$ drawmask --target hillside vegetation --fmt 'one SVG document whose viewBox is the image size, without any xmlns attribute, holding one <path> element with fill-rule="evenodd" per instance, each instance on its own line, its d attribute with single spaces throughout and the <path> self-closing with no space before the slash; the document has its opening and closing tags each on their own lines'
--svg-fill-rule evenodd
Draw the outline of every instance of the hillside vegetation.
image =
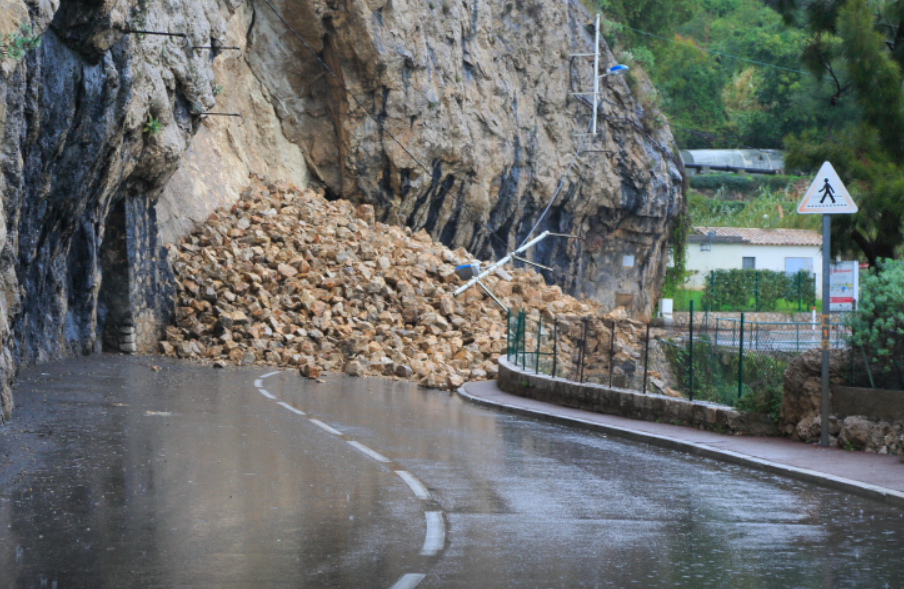
<svg viewBox="0 0 904 589">
<path fill-rule="evenodd" d="M 785 177 L 773 177 L 758 179 L 740 176 L 725 175 L 724 181 L 718 176 L 694 176 L 688 196 L 688 212 L 692 226 L 731 227 L 748 227 L 774 229 L 780 228 L 821 230 L 820 215 L 799 215 L 796 209 L 809 182 L 807 178 Z M 708 189 L 693 188 L 705 185 Z"/>
</svg>

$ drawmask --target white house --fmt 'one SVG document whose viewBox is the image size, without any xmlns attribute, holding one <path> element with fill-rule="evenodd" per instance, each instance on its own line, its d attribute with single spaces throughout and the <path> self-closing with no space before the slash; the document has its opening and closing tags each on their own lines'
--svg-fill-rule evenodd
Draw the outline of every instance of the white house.
<svg viewBox="0 0 904 589">
<path fill-rule="evenodd" d="M 821 286 L 822 258 L 821 254 L 822 236 L 814 230 L 713 227 L 694 227 L 687 240 L 687 258 L 686 269 L 693 272 L 687 286 L 693 289 L 703 289 L 711 270 L 730 269 L 756 269 L 789 272 L 807 271 L 816 275 L 817 297 L 821 296 Z"/>
</svg>

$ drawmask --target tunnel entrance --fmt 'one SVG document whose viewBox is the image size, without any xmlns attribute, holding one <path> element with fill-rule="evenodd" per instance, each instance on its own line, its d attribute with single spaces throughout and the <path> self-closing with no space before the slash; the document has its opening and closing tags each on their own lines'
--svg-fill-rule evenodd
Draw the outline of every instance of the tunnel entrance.
<svg viewBox="0 0 904 589">
<path fill-rule="evenodd" d="M 133 332 L 130 299 L 130 287 L 125 203 L 124 199 L 115 203 L 108 214 L 105 225 L 104 235 L 101 245 L 99 258 L 101 274 L 101 282 L 97 308 L 98 329 L 104 352 L 115 352 L 126 351 Z"/>
</svg>

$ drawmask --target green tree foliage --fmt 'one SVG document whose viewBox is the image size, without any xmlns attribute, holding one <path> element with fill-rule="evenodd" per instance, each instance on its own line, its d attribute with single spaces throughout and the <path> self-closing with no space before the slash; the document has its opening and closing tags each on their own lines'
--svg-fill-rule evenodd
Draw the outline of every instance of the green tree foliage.
<svg viewBox="0 0 904 589">
<path fill-rule="evenodd" d="M 621 59 L 637 58 L 643 50 L 650 59 L 634 60 L 648 72 L 661 93 L 662 103 L 679 145 L 684 148 L 728 148 L 740 146 L 780 149 L 786 135 L 801 133 L 810 128 L 836 124 L 850 117 L 849 107 L 843 104 L 834 109 L 822 108 L 836 90 L 821 80 L 801 73 L 800 55 L 808 34 L 803 25 L 786 26 L 779 15 L 760 0 L 698 0 L 681 3 L 682 10 L 665 10 L 670 18 L 661 21 L 642 12 L 633 17 L 613 1 L 600 2 L 604 15 L 622 24 L 611 28 L 607 38 Z M 670 3 L 660 0 L 654 4 L 671 7 Z M 738 56 L 748 61 L 733 59 L 722 54 Z M 628 27 L 653 34 L 647 35 L 632 31 Z M 775 65 L 779 68 L 766 67 L 752 62 Z M 648 8 L 652 3 L 648 1 L 638 4 Z"/>
<path fill-rule="evenodd" d="M 823 105 L 824 110 L 846 109 L 848 113 L 838 124 L 819 126 L 789 138 L 786 165 L 814 170 L 825 160 L 831 161 L 851 191 L 860 208 L 858 215 L 837 217 L 833 223 L 833 249 L 844 251 L 860 250 L 873 267 L 879 259 L 899 257 L 904 249 L 904 95 L 902 71 L 904 64 L 904 0 L 869 2 L 865 0 L 836 0 L 832 2 L 806 2 L 786 0 L 778 4 L 786 19 L 806 27 L 809 35 L 801 55 L 804 62 L 822 84 L 834 91 Z"/>
<path fill-rule="evenodd" d="M 892 386 L 904 387 L 904 305 L 904 261 L 883 259 L 879 262 L 878 271 L 862 279 L 860 298 L 857 311 L 851 318 L 852 343 L 857 346 L 862 346 L 873 368 L 883 372 L 887 383 L 891 377 Z"/>
<path fill-rule="evenodd" d="M 608 18 L 634 28 L 657 34 L 670 34 L 677 26 L 690 20 L 699 8 L 699 0 L 595 0 L 595 8 L 602 11 Z"/>
</svg>

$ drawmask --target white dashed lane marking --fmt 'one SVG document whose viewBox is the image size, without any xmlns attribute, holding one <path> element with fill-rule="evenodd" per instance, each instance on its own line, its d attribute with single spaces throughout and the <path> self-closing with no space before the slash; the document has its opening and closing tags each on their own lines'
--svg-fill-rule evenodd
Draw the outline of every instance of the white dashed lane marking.
<svg viewBox="0 0 904 589">
<path fill-rule="evenodd" d="M 407 471 L 395 471 L 397 475 L 405 481 L 412 490 L 417 498 L 423 500 L 430 500 L 430 494 L 420 481 Z"/>
<path fill-rule="evenodd" d="M 390 589 L 413 589 L 425 578 L 424 574 L 409 573 L 402 576 Z"/>
<path fill-rule="evenodd" d="M 303 416 L 307 415 L 302 411 L 284 402 L 281 401 L 277 404 L 299 415 Z"/>
<path fill-rule="evenodd" d="M 366 446 L 356 441 L 348 441 L 349 444 L 358 450 L 376 460 L 385 463 L 390 462 L 390 460 L 382 455 L 373 450 Z"/>
<path fill-rule="evenodd" d="M 445 533 L 442 512 L 438 511 L 425 512 L 427 527 L 424 544 L 420 554 L 423 556 L 432 556 L 439 552 L 443 547 L 445 539 Z"/>
<path fill-rule="evenodd" d="M 343 435 L 341 432 L 321 421 L 320 420 L 311 418 L 310 421 L 319 427 L 332 434 L 339 436 Z"/>
<path fill-rule="evenodd" d="M 427 525 L 424 543 L 421 552 L 421 556 L 434 556 L 443 549 L 445 542 L 445 526 L 442 511 L 427 511 L 425 515 Z M 402 470 L 394 471 L 411 489 L 417 498 L 425 501 L 431 498 L 430 493 L 422 483 L 409 472 Z M 263 396 L 276 401 L 278 405 L 300 416 L 306 416 L 305 412 L 290 405 L 280 400 L 274 395 L 262 388 L 263 379 L 282 373 L 275 371 L 263 375 L 254 381 L 254 385 Z M 421 573 L 409 573 L 402 576 L 390 589 L 415 589 L 424 579 L 426 575 Z M 391 460 L 361 443 L 353 440 L 347 440 L 348 444 L 368 456 L 381 463 L 390 463 Z M 342 432 L 317 419 L 308 417 L 308 420 L 328 433 L 338 436 L 343 436 Z"/>
</svg>

